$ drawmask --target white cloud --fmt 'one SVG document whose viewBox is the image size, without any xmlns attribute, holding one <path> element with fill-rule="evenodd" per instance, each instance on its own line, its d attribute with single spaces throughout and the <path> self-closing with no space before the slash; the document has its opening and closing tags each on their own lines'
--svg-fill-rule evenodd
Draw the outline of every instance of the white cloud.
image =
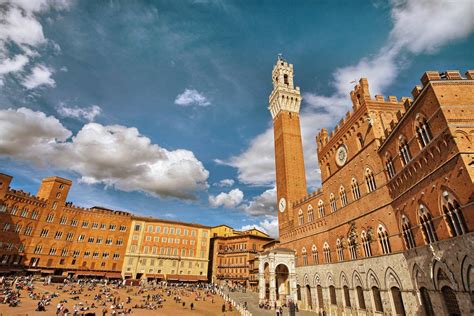
<svg viewBox="0 0 474 316">
<path fill-rule="evenodd" d="M 194 89 L 185 89 L 185 91 L 177 96 L 174 102 L 178 105 L 185 106 L 190 106 L 194 105 L 203 106 L 207 106 L 211 104 L 211 102 L 201 93 Z"/>
<path fill-rule="evenodd" d="M 240 205 L 239 209 L 252 216 L 269 215 L 275 215 L 275 208 L 277 196 L 276 195 L 276 188 L 272 188 L 265 191 L 261 194 L 257 196 L 255 196 L 252 200 L 247 203 Z"/>
<path fill-rule="evenodd" d="M 96 105 L 93 105 L 87 108 L 73 107 L 68 107 L 65 103 L 61 103 L 57 108 L 58 113 L 62 116 L 64 117 L 68 117 L 83 120 L 89 121 L 90 122 L 94 120 L 96 116 L 100 115 L 102 112 L 102 108 Z"/>
<path fill-rule="evenodd" d="M 332 129 L 352 106 L 349 96 L 349 92 L 353 87 L 353 81 L 366 76 L 369 80 L 371 94 L 380 94 L 395 81 L 400 71 L 406 63 L 411 54 L 432 53 L 447 43 L 464 38 L 474 31 L 474 20 L 472 16 L 472 1 L 464 0 L 459 1 L 439 0 L 393 0 L 391 14 L 393 25 L 388 41 L 374 56 L 363 58 L 355 65 L 336 69 L 333 74 L 333 82 L 336 92 L 330 96 L 324 96 L 314 93 L 304 93 L 304 103 L 301 115 L 301 124 L 307 180 L 310 187 L 314 186 L 320 178 L 317 165 L 316 148 L 314 138 L 317 132 L 317 128 L 327 128 Z M 216 162 L 232 166 L 238 169 L 239 181 L 247 184 L 258 185 L 267 185 L 275 182 L 273 131 L 271 127 L 264 132 L 254 138 L 244 152 L 225 161 L 216 160 Z"/>
<path fill-rule="evenodd" d="M 33 89 L 43 85 L 53 87 L 55 86 L 55 81 L 51 78 L 52 74 L 52 69 L 49 68 L 43 65 L 39 65 L 34 67 L 29 75 L 23 80 L 22 85 L 28 89 Z"/>
<path fill-rule="evenodd" d="M 47 116 L 41 112 L 35 112 L 26 108 L 21 108 L 17 110 L 7 109 L 9 110 L 0 110 L 0 155 L 33 161 L 34 163 L 45 164 L 46 156 L 53 155 L 56 149 L 52 147 L 58 144 L 62 144 L 73 134 L 67 129 L 55 118 L 51 116 Z"/>
<path fill-rule="evenodd" d="M 234 185 L 235 181 L 232 179 L 223 179 L 221 180 L 217 183 L 215 183 L 216 186 L 221 187 L 232 187 Z"/>
<path fill-rule="evenodd" d="M 273 129 L 267 129 L 265 132 L 257 136 L 250 144 L 249 148 L 244 152 L 238 156 L 231 157 L 228 161 L 223 161 L 216 158 L 215 163 L 228 165 L 238 169 L 238 177 L 239 181 L 245 184 L 258 185 L 270 185 L 275 181 L 274 160 L 273 133 Z"/>
<path fill-rule="evenodd" d="M 242 191 L 238 189 L 234 189 L 227 193 L 223 192 L 222 192 L 216 196 L 211 195 L 210 197 L 209 195 L 209 204 L 214 208 L 222 206 L 226 208 L 234 208 L 240 204 L 242 202 L 244 195 Z"/>
<path fill-rule="evenodd" d="M 11 58 L 4 59 L 4 60 L 0 62 L 0 76 L 7 74 L 11 72 L 16 72 L 21 70 L 26 65 L 28 61 L 28 57 L 24 55 L 16 55 L 15 57 Z"/>
<path fill-rule="evenodd" d="M 0 15 L 0 68 L 4 68 L 0 72 L 0 81 L 4 75 L 23 72 L 26 65 L 31 62 L 30 57 L 37 56 L 39 51 L 44 44 L 48 42 L 44 35 L 42 26 L 38 17 L 38 15 L 53 8 L 57 10 L 67 9 L 71 5 L 72 1 L 68 0 L 0 0 Z M 22 53 L 15 56 L 10 56 L 9 49 L 9 44 L 13 44 Z M 57 47 L 56 42 L 52 45 Z"/>
<path fill-rule="evenodd" d="M 461 0 L 457 1 L 451 0 L 409 0 L 411 1 L 392 0 L 393 8 L 391 14 L 394 25 L 390 35 L 390 42 L 393 42 L 393 46 L 403 47 L 416 54 L 425 53 L 433 53 L 448 42 L 469 36 L 474 30 L 474 20 L 473 16 L 474 8 L 472 1 L 468 0 Z"/>
<path fill-rule="evenodd" d="M 56 118 L 24 108 L 17 109 L 0 110 L 0 155 L 32 162 L 41 165 L 48 165 L 54 168 L 76 172 L 81 176 L 80 180 L 85 183 L 100 183 L 125 191 L 140 191 L 164 197 L 173 197 L 187 199 L 194 199 L 196 191 L 204 190 L 208 187 L 207 180 L 209 173 L 191 151 L 180 149 L 170 151 L 150 142 L 150 139 L 140 134 L 136 128 L 117 125 L 104 126 L 96 123 L 88 123 L 71 139 L 72 132 L 65 128 Z"/>
<path fill-rule="evenodd" d="M 270 235 L 270 237 L 277 238 L 278 238 L 279 233 L 278 224 L 278 218 L 277 216 L 273 216 L 267 215 L 264 219 L 257 224 L 249 225 L 242 226 L 240 230 L 242 231 L 249 230 L 255 228 L 266 233 Z"/>
</svg>

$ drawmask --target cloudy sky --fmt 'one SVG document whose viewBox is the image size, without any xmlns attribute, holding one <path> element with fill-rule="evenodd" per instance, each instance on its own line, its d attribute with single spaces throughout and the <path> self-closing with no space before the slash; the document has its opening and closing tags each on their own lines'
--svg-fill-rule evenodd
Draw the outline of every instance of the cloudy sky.
<svg viewBox="0 0 474 316">
<path fill-rule="evenodd" d="M 347 96 L 353 81 L 367 76 L 373 92 L 407 97 L 425 70 L 470 69 L 474 68 L 474 2 L 470 0 L 276 1 L 150 1 L 0 0 L 0 171 L 14 176 L 13 187 L 36 193 L 42 177 L 58 175 L 75 181 L 68 199 L 81 206 L 99 205 L 157 217 L 215 225 L 223 223 L 240 229 L 255 225 L 276 236 L 273 137 L 267 101 L 271 88 L 271 70 L 279 52 L 295 66 L 295 83 L 300 86 L 304 98 L 301 115 L 309 191 L 320 183 L 314 137 L 322 126 L 331 129 L 351 106 Z"/>
</svg>

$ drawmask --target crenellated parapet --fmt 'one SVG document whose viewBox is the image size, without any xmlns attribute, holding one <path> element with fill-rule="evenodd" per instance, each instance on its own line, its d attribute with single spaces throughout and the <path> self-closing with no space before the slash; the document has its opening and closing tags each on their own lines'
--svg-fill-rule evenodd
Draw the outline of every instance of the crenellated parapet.
<svg viewBox="0 0 474 316">
<path fill-rule="evenodd" d="M 411 104 L 411 99 L 407 97 L 403 97 L 399 100 L 396 96 L 390 96 L 386 97 L 382 95 L 375 95 L 372 99 L 369 89 L 369 84 L 367 78 L 361 78 L 358 83 L 350 93 L 350 95 L 353 105 L 352 110 L 347 112 L 346 114 L 338 123 L 330 133 L 324 128 L 322 128 L 316 137 L 316 140 L 318 148 L 318 153 L 322 152 L 326 147 L 327 145 L 331 146 L 341 138 L 341 133 L 345 133 L 349 128 L 355 125 L 362 125 L 366 121 L 371 119 L 365 114 L 369 108 L 380 106 L 399 106 L 401 103 L 406 104 Z"/>
<path fill-rule="evenodd" d="M 322 195 L 323 194 L 323 190 L 322 188 L 318 188 L 317 190 L 312 192 L 300 199 L 293 202 L 292 205 L 293 208 L 296 208 L 304 204 L 305 204 L 313 199 Z"/>
<path fill-rule="evenodd" d="M 421 85 L 417 85 L 413 88 L 411 92 L 413 99 L 409 98 L 402 98 L 403 105 L 405 111 L 398 111 L 394 120 L 391 121 L 389 126 L 384 130 L 384 134 L 381 140 L 379 149 L 383 147 L 387 139 L 391 137 L 392 134 L 399 124 L 405 115 L 408 110 L 415 104 L 424 92 L 431 82 L 436 82 L 463 81 L 474 80 L 474 70 L 469 70 L 465 72 L 465 77 L 461 76 L 460 71 L 458 70 L 448 70 L 443 72 L 435 71 L 428 71 L 424 73 L 420 79 Z"/>
<path fill-rule="evenodd" d="M 10 189 L 7 193 L 6 196 L 7 199 L 10 200 L 23 203 L 28 203 L 26 204 L 42 207 L 44 207 L 46 203 L 46 200 L 38 197 L 37 196 L 25 191 L 21 190 Z"/>
</svg>

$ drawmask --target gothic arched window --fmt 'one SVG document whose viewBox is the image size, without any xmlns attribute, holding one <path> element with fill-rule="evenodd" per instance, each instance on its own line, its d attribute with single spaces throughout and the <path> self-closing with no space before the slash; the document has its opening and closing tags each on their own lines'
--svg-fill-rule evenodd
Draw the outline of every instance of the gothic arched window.
<svg viewBox="0 0 474 316">
<path fill-rule="evenodd" d="M 418 116 L 417 114 L 417 123 L 415 128 L 418 141 L 421 148 L 423 148 L 427 146 L 431 140 L 432 138 L 432 134 L 426 118 Z"/>
<path fill-rule="evenodd" d="M 303 225 L 304 223 L 304 217 L 303 210 L 301 209 L 299 209 L 298 214 L 298 219 L 299 225 Z"/>
<path fill-rule="evenodd" d="M 446 191 L 443 192 L 442 202 L 443 216 L 448 227 L 451 235 L 453 237 L 461 235 L 467 233 L 467 230 L 464 217 L 460 205 L 456 199 L 454 199 L 452 195 Z"/>
<path fill-rule="evenodd" d="M 433 243 L 437 241 L 437 237 L 432 220 L 432 217 L 430 213 L 426 207 L 422 204 L 421 203 L 419 210 L 419 218 L 422 229 L 423 235 L 426 243 L 429 244 Z"/>
<path fill-rule="evenodd" d="M 341 203 L 342 207 L 346 206 L 348 204 L 346 192 L 344 187 L 341 185 L 339 190 L 340 200 L 341 198 Z"/>
<path fill-rule="evenodd" d="M 312 222 L 314 221 L 314 217 L 313 208 L 311 205 L 308 205 L 307 211 L 308 217 L 308 222 Z"/>
<path fill-rule="evenodd" d="M 405 165 L 411 160 L 411 155 L 408 144 L 406 140 L 403 136 L 400 136 L 399 141 L 399 149 L 400 157 L 402 161 L 402 164 Z"/>
<path fill-rule="evenodd" d="M 302 258 L 303 260 L 303 264 L 304 266 L 308 265 L 307 254 L 306 249 L 304 246 L 301 251 Z"/>
<path fill-rule="evenodd" d="M 330 203 L 332 211 L 333 212 L 337 211 L 337 203 L 335 197 L 333 193 L 331 193 L 330 196 Z"/>
<path fill-rule="evenodd" d="M 361 233 L 361 238 L 363 246 L 365 257 L 370 257 L 372 256 L 370 243 L 370 239 L 365 230 L 364 229 Z"/>
<path fill-rule="evenodd" d="M 348 239 L 348 247 L 350 255 L 351 260 L 357 259 L 357 254 L 356 241 L 355 237 L 351 237 L 349 238 Z"/>
<path fill-rule="evenodd" d="M 324 255 L 325 263 L 331 263 L 330 247 L 329 246 L 327 242 L 325 242 L 323 247 L 323 251 Z"/>
<path fill-rule="evenodd" d="M 318 251 L 316 245 L 313 244 L 312 249 L 312 258 L 313 264 L 318 264 Z"/>
<path fill-rule="evenodd" d="M 320 219 L 321 218 L 325 216 L 324 203 L 322 200 L 319 200 L 318 205 L 318 210 Z"/>
<path fill-rule="evenodd" d="M 391 253 L 391 249 L 389 241 L 389 237 L 387 232 L 384 226 L 380 224 L 378 227 L 378 236 L 382 250 L 383 254 L 387 254 Z"/>
<path fill-rule="evenodd" d="M 387 153 L 385 156 L 386 164 L 385 162 L 387 173 L 390 179 L 394 177 L 396 174 L 395 169 L 393 164 L 393 160 L 390 154 Z"/>
<path fill-rule="evenodd" d="M 354 178 L 352 178 L 351 183 L 351 187 L 354 200 L 358 200 L 361 196 L 359 186 L 357 180 Z"/>
<path fill-rule="evenodd" d="M 336 247 L 338 256 L 338 261 L 343 261 L 344 259 L 344 254 L 343 247 L 342 243 L 340 239 L 337 239 L 336 243 Z"/>
<path fill-rule="evenodd" d="M 402 215 L 402 234 L 404 238 L 407 249 L 410 249 L 415 247 L 416 246 L 414 238 L 412 233 L 411 226 L 409 222 L 407 217 L 404 215 Z"/>
<path fill-rule="evenodd" d="M 365 174 L 365 178 L 367 186 L 367 189 L 369 193 L 375 191 L 377 187 L 376 184 L 374 175 L 371 169 L 370 168 L 366 168 Z"/>
</svg>

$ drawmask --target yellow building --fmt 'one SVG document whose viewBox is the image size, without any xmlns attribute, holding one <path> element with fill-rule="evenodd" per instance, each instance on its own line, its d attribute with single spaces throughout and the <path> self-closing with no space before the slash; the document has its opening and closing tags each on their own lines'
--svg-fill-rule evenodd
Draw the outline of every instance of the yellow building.
<svg viewBox="0 0 474 316">
<path fill-rule="evenodd" d="M 262 232 L 255 228 L 250 229 L 245 231 L 239 231 L 227 225 L 222 224 L 224 225 L 220 225 L 209 228 L 211 229 L 211 237 L 230 237 L 244 235 L 251 235 L 264 237 L 268 237 L 268 234 Z"/>
<path fill-rule="evenodd" d="M 125 256 L 122 272 L 124 279 L 137 279 L 177 281 L 206 281 L 209 261 L 210 228 L 199 224 L 187 223 L 144 217 L 133 217 L 130 234 Z"/>
</svg>

